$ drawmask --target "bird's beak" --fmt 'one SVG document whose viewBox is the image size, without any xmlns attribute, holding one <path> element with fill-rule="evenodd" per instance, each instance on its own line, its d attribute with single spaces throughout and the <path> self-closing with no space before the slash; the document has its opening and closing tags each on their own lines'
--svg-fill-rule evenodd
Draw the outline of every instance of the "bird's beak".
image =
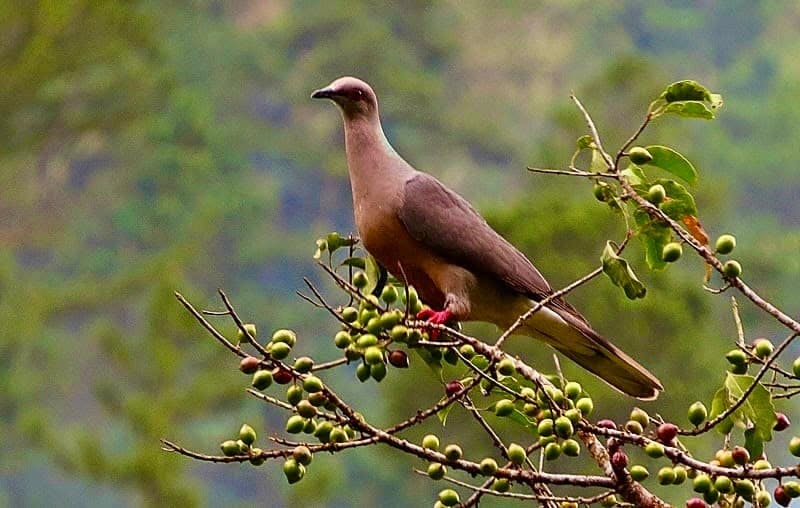
<svg viewBox="0 0 800 508">
<path fill-rule="evenodd" d="M 334 90 L 330 87 L 325 87 L 315 91 L 311 94 L 311 98 L 316 99 L 327 98 L 331 98 L 335 95 Z"/>
</svg>

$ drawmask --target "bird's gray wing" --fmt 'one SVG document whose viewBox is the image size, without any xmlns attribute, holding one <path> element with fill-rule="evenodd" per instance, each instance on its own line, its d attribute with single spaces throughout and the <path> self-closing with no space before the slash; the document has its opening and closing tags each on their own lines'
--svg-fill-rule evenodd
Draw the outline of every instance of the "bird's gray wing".
<svg viewBox="0 0 800 508">
<path fill-rule="evenodd" d="M 399 218 L 411 236 L 448 261 L 476 273 L 491 276 L 515 291 L 538 301 L 552 293 L 552 288 L 527 257 L 491 228 L 482 216 L 464 199 L 433 177 L 424 173 L 418 173 L 404 184 L 402 205 L 398 212 Z M 563 300 L 554 298 L 551 306 L 565 311 L 580 321 L 586 321 L 573 307 Z"/>
</svg>

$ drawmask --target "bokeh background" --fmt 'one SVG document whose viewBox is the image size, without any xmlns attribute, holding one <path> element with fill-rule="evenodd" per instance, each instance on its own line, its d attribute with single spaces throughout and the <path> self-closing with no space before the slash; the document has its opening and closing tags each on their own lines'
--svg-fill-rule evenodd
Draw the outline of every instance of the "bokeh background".
<svg viewBox="0 0 800 508">
<path fill-rule="evenodd" d="M 326 286 L 311 258 L 316 238 L 332 230 L 353 231 L 339 114 L 330 105 L 308 100 L 310 91 L 346 73 L 362 77 L 378 90 L 387 135 L 402 155 L 466 195 L 560 287 L 596 266 L 605 239 L 620 239 L 624 227 L 608 207 L 592 199 L 590 182 L 525 173 L 525 165 L 564 167 L 585 126 L 567 97 L 574 90 L 594 115 L 609 147 L 617 146 L 637 125 L 649 102 L 671 81 L 693 77 L 726 97 L 718 121 L 660 119 L 643 141 L 672 145 L 697 163 L 702 178 L 696 190 L 702 220 L 710 233 L 735 232 L 746 278 L 791 314 L 798 308 L 800 193 L 797 146 L 800 135 L 799 5 L 795 2 L 738 0 L 513 2 L 410 1 L 383 4 L 346 1 L 232 0 L 226 1 L 0 0 L 0 506 L 417 506 L 429 504 L 440 485 L 409 473 L 418 462 L 377 447 L 316 459 L 303 483 L 288 488 L 276 463 L 259 468 L 200 464 L 159 451 L 158 438 L 165 437 L 210 453 L 246 420 L 263 434 L 282 431 L 284 416 L 244 396 L 248 380 L 236 370 L 236 361 L 210 340 L 172 297 L 178 289 L 200 306 L 216 307 L 215 288 L 225 288 L 243 315 L 263 332 L 290 325 L 302 336 L 298 351 L 332 359 L 335 324 L 293 295 L 306 275 Z M 684 423 L 686 405 L 697 399 L 708 401 L 722 377 L 734 334 L 728 299 L 701 291 L 703 264 L 690 256 L 665 272 L 647 273 L 638 244 L 628 254 L 649 289 L 646 299 L 632 303 L 602 278 L 570 297 L 599 328 L 665 380 L 666 394 L 645 408 Z M 438 399 L 442 389 L 423 365 L 392 372 L 382 384 L 355 385 L 351 371 L 330 378 L 370 419 L 389 424 Z M 598 413 L 621 420 L 632 404 L 565 362 L 565 369 L 594 393 Z M 491 451 L 487 440 L 454 411 L 446 428 L 429 427 L 474 455 Z M 748 337 L 782 337 L 785 332 L 740 300 Z M 545 370 L 553 370 L 550 352 L 522 339 L 511 346 Z M 697 453 L 712 452 L 712 443 L 699 442 Z"/>
</svg>

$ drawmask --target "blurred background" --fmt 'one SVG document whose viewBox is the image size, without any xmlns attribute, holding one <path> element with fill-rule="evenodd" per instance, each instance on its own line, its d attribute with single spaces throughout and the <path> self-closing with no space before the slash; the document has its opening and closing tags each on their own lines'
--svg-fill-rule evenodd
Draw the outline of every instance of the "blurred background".
<svg viewBox="0 0 800 508">
<path fill-rule="evenodd" d="M 265 334 L 278 327 L 295 327 L 301 338 L 297 353 L 333 359 L 335 324 L 294 295 L 305 275 L 329 288 L 311 259 L 315 239 L 331 230 L 354 231 L 339 115 L 332 105 L 308 100 L 311 91 L 347 73 L 369 80 L 380 96 L 385 131 L 401 155 L 463 193 L 559 287 L 596 267 L 605 239 L 621 239 L 624 229 L 618 217 L 592 197 L 590 181 L 526 173 L 525 165 L 564 168 L 585 125 L 567 97 L 574 90 L 596 119 L 607 147 L 615 148 L 637 127 L 648 104 L 669 82 L 692 77 L 724 95 L 726 105 L 715 122 L 664 117 L 642 139 L 673 146 L 695 162 L 702 178 L 696 190 L 701 219 L 712 237 L 726 231 L 737 234 L 745 278 L 792 315 L 798 307 L 800 180 L 796 142 L 800 139 L 799 5 L 795 2 L 737 0 L 514 2 L 410 1 L 384 5 L 346 1 L 232 0 L 224 1 L 0 0 L 0 506 L 417 506 L 430 504 L 440 485 L 410 472 L 421 463 L 380 448 L 354 450 L 332 457 L 316 457 L 304 481 L 288 488 L 276 462 L 259 467 L 199 464 L 158 450 L 161 436 L 210 454 L 246 420 L 262 434 L 282 433 L 285 416 L 246 396 L 236 360 L 210 339 L 172 297 L 178 289 L 199 307 L 218 307 L 216 287 L 224 287 L 243 316 Z M 660 376 L 668 389 L 659 401 L 643 407 L 683 423 L 689 402 L 708 401 L 722 379 L 735 332 L 728 299 L 702 291 L 703 264 L 689 256 L 665 272 L 647 273 L 637 243 L 627 253 L 649 290 L 646 299 L 631 303 L 603 277 L 576 291 L 570 298 L 601 331 Z M 392 372 L 382 384 L 355 385 L 352 371 L 343 369 L 329 380 L 373 421 L 388 425 L 439 399 L 442 387 L 423 365 Z M 424 429 L 461 443 L 469 457 L 491 452 L 490 442 L 456 409 L 444 429 L 435 421 Z M 598 414 L 621 420 L 633 405 L 567 362 L 564 369 L 594 394 Z M 782 338 L 785 332 L 740 298 L 748 337 Z M 510 346 L 543 370 L 553 371 L 551 353 L 539 344 L 518 340 Z M 595 471 L 589 463 L 565 462 L 555 468 Z M 700 455 L 714 451 L 711 441 L 692 445 Z M 652 484 L 653 489 L 675 501 L 685 497 Z M 492 329 L 473 327 L 469 330 L 491 338 Z"/>
</svg>

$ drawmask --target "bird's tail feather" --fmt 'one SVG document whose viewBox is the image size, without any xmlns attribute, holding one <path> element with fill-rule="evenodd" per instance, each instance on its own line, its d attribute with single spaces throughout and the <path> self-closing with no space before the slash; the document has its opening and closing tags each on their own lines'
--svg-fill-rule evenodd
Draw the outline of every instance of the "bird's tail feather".
<svg viewBox="0 0 800 508">
<path fill-rule="evenodd" d="M 619 391 L 642 400 L 654 400 L 664 388 L 659 380 L 645 368 L 596 332 L 584 321 L 565 313 L 557 312 L 564 322 L 558 333 L 548 325 L 547 330 L 538 329 L 530 323 L 525 328 L 533 332 L 537 338 L 542 338 L 557 350 Z"/>
</svg>

